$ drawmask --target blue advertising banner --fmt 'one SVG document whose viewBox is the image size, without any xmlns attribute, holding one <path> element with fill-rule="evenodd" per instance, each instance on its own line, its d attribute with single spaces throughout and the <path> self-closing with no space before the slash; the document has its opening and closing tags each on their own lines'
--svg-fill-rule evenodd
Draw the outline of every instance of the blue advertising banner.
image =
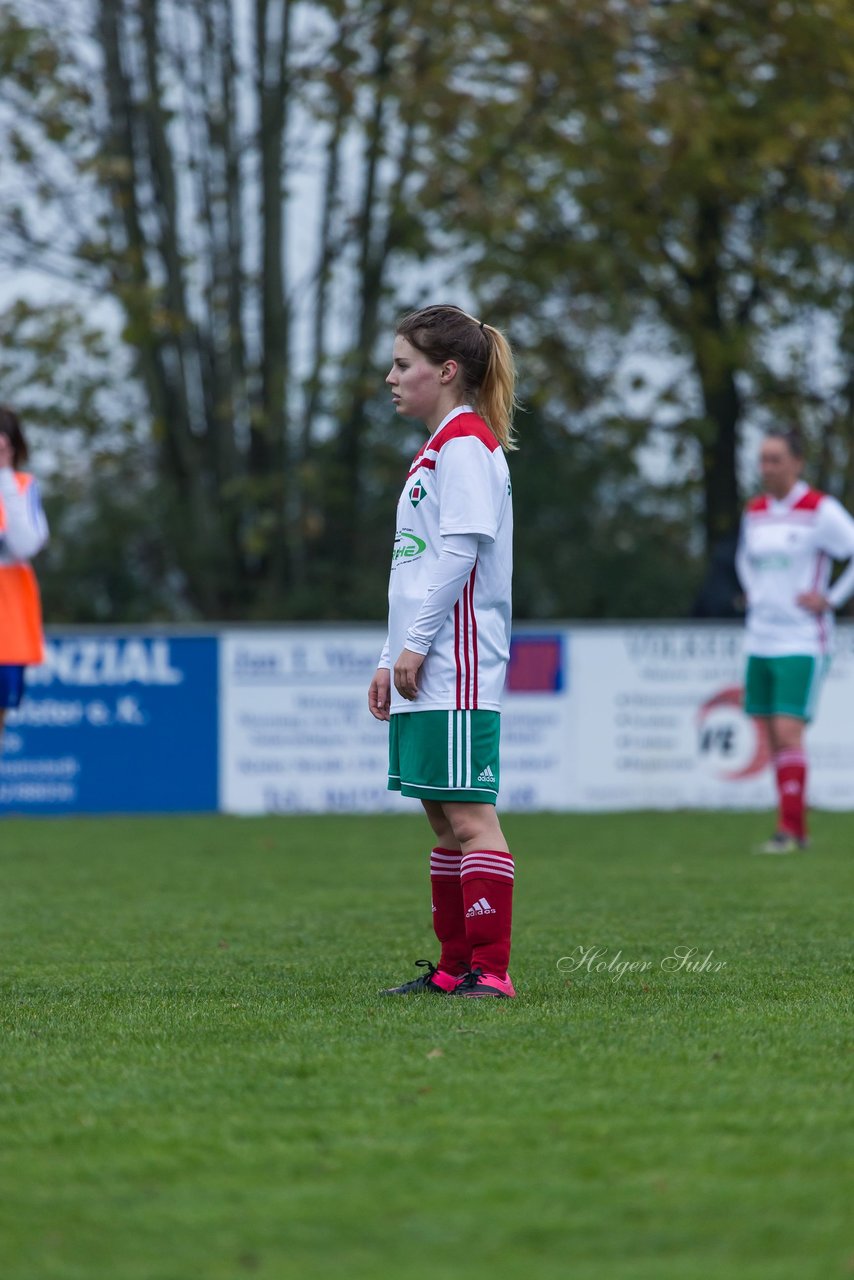
<svg viewBox="0 0 854 1280">
<path fill-rule="evenodd" d="M 50 635 L 44 666 L 28 669 L 25 697 L 19 709 L 9 713 L 0 762 L 0 812 L 32 813 L 215 812 L 218 804 L 218 640 L 216 636 L 98 635 Z"/>
</svg>

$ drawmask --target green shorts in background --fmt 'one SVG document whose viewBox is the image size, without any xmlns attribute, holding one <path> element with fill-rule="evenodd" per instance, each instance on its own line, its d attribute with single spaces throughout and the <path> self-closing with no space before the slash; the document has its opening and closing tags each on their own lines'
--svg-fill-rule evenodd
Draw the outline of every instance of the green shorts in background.
<svg viewBox="0 0 854 1280">
<path fill-rule="evenodd" d="M 749 655 L 745 683 L 745 711 L 752 716 L 786 715 L 809 722 L 814 716 L 822 680 L 829 667 L 829 658 L 806 655 L 791 655 L 776 657 Z"/>
<path fill-rule="evenodd" d="M 494 711 L 425 711 L 394 714 L 390 719 L 388 790 L 398 790 L 405 796 L 442 802 L 470 802 L 495 804 L 499 787 L 499 758 L 500 714 Z"/>
</svg>

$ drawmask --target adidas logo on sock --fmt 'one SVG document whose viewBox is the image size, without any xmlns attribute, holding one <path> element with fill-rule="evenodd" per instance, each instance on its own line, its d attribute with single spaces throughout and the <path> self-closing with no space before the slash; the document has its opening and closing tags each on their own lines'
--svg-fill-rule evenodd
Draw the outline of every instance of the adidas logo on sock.
<svg viewBox="0 0 854 1280">
<path fill-rule="evenodd" d="M 490 914 L 496 914 L 496 909 L 492 908 L 487 899 L 482 897 L 470 907 L 466 913 L 466 918 L 470 918 Z"/>
<path fill-rule="evenodd" d="M 495 776 L 490 766 L 487 766 L 477 777 L 477 782 L 486 782 L 495 783 Z"/>
</svg>

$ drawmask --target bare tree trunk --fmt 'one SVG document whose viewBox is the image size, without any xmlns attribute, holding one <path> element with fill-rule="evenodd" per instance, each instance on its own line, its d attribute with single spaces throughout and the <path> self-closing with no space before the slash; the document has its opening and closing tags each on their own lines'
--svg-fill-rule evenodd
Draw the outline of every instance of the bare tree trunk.
<svg viewBox="0 0 854 1280">
<path fill-rule="evenodd" d="M 291 13 L 290 0 L 256 0 L 257 82 L 260 133 L 262 270 L 261 293 L 262 358 L 259 424 L 252 426 L 250 458 L 252 475 L 261 480 L 271 505 L 272 520 L 269 552 L 266 558 L 266 593 L 271 602 L 287 587 L 289 560 L 288 496 L 291 486 L 289 473 L 287 360 L 289 344 L 289 316 L 286 301 L 286 277 L 284 252 L 285 180 L 285 142 L 287 125 L 288 65 Z"/>
<path fill-rule="evenodd" d="M 701 441 L 703 470 L 704 520 L 707 554 L 721 541 L 737 533 L 741 506 L 737 475 L 737 449 L 742 407 L 735 376 L 736 369 L 731 350 L 732 336 L 722 315 L 720 259 L 722 244 L 722 213 L 712 199 L 700 204 L 697 221 L 697 259 L 699 264 L 691 304 L 691 339 L 697 371 L 702 391 L 706 425 Z"/>
<path fill-rule="evenodd" d="M 389 103 L 388 90 L 394 4 L 386 1 L 379 9 L 374 43 L 376 58 L 371 78 L 374 97 L 372 114 L 367 136 L 362 197 L 356 227 L 358 251 L 359 309 L 353 361 L 349 378 L 348 406 L 342 418 L 336 449 L 331 494 L 334 507 L 330 514 L 326 553 L 332 564 L 337 593 L 344 599 L 352 588 L 351 562 L 359 559 L 361 470 L 367 402 L 375 389 L 373 381 L 373 356 L 378 336 L 377 327 L 388 240 L 378 241 L 375 227 L 379 210 L 378 184 L 380 163 L 386 151 Z M 340 554 L 343 547 L 349 548 L 350 555 L 345 558 Z"/>
<path fill-rule="evenodd" d="M 328 359 L 329 307 L 333 268 L 338 251 L 335 241 L 335 216 L 340 196 L 339 189 L 342 140 L 348 108 L 344 98 L 340 95 L 327 140 L 325 159 L 325 175 L 320 217 L 319 240 L 311 330 L 311 366 L 306 380 L 304 405 L 299 436 L 295 444 L 295 469 L 298 480 L 298 521 L 300 536 L 293 559 L 294 587 L 302 589 L 306 586 L 309 566 L 306 542 L 311 538 L 312 510 L 318 500 L 317 492 L 313 496 L 307 485 L 307 465 L 312 449 L 312 432 L 322 406 L 325 373 Z"/>
</svg>

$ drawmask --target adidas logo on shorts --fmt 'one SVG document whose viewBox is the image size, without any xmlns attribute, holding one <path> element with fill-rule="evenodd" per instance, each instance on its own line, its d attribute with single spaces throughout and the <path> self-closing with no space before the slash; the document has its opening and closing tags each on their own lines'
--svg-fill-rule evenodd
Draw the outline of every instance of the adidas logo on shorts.
<svg viewBox="0 0 854 1280">
<path fill-rule="evenodd" d="M 495 783 L 496 779 L 490 766 L 488 766 L 477 776 L 477 782 L 484 782 Z"/>
<path fill-rule="evenodd" d="M 487 899 L 482 897 L 470 907 L 466 914 L 466 918 L 470 918 L 478 916 L 484 916 L 490 914 L 496 914 L 496 909 L 492 908 Z"/>
</svg>

